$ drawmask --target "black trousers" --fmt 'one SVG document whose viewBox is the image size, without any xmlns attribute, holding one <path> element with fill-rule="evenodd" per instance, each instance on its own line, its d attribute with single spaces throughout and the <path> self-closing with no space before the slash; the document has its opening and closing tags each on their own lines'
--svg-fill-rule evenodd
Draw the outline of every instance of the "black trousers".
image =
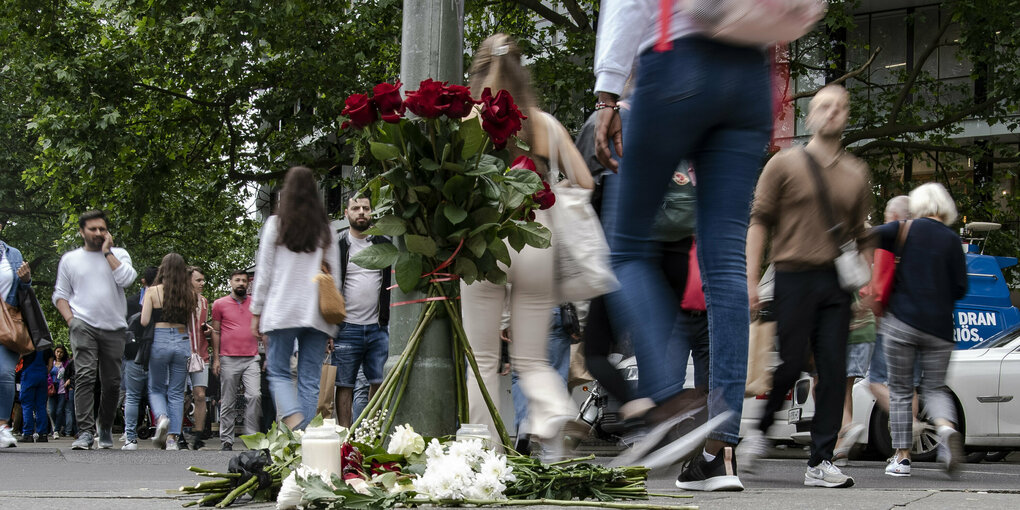
<svg viewBox="0 0 1020 510">
<path fill-rule="evenodd" d="M 841 425 L 845 392 L 846 370 L 846 346 L 851 315 L 851 295 L 839 287 L 835 269 L 819 269 L 796 272 L 776 271 L 774 305 L 781 362 L 773 377 L 773 385 L 759 428 L 765 432 L 773 423 L 775 414 L 781 407 L 787 394 L 799 378 L 807 363 L 809 353 L 813 354 L 819 382 L 814 391 L 815 411 L 811 431 L 811 452 L 808 466 L 815 466 L 824 460 L 831 460 Z"/>
</svg>

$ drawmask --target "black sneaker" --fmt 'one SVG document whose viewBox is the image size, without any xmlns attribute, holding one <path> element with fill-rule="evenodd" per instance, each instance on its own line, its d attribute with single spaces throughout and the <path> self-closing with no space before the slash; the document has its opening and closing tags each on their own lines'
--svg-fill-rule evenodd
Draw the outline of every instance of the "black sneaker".
<svg viewBox="0 0 1020 510">
<path fill-rule="evenodd" d="M 221 445 L 220 451 L 232 451 L 232 443 L 228 442 L 223 442 Z"/>
<path fill-rule="evenodd" d="M 726 447 L 710 462 L 705 460 L 704 455 L 700 453 L 696 455 L 685 464 L 675 484 L 680 489 L 696 491 L 742 491 L 744 487 L 737 476 L 736 461 L 731 447 Z"/>
<path fill-rule="evenodd" d="M 33 434 L 23 434 L 18 440 L 18 442 L 23 443 L 32 443 L 36 442 Z"/>
<path fill-rule="evenodd" d="M 200 434 L 195 434 L 190 442 L 192 450 L 198 450 L 202 448 L 205 444 Z"/>
<path fill-rule="evenodd" d="M 47 435 L 45 434 L 41 434 L 35 438 L 35 442 L 38 443 L 47 443 L 49 439 Z"/>
</svg>

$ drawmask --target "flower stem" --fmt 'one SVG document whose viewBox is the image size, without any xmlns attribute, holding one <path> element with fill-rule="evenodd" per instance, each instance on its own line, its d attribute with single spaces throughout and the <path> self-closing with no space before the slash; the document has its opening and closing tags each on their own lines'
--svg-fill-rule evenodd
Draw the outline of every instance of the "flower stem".
<svg viewBox="0 0 1020 510">
<path fill-rule="evenodd" d="M 536 499 L 484 500 L 469 499 L 459 500 L 441 500 L 419 499 L 410 499 L 407 504 L 432 504 L 444 506 L 461 506 L 465 505 L 486 506 L 536 506 L 540 505 L 574 507 L 589 507 L 634 510 L 697 510 L 697 506 L 684 506 L 662 505 L 643 503 L 627 503 L 581 500 Z"/>
<path fill-rule="evenodd" d="M 687 499 L 691 499 L 694 497 L 691 495 L 672 494 L 662 493 L 646 493 L 650 497 L 661 497 L 666 498 Z"/>
<path fill-rule="evenodd" d="M 590 454 L 590 455 L 583 457 L 568 459 L 547 464 L 549 466 L 554 466 L 570 464 L 595 459 L 595 454 Z"/>
</svg>

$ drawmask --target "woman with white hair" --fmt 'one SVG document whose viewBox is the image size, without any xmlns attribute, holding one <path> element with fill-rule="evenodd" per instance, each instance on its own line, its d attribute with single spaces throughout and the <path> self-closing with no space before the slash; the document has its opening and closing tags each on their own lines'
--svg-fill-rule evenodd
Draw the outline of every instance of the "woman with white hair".
<svg viewBox="0 0 1020 510">
<path fill-rule="evenodd" d="M 929 417 L 936 425 L 940 439 L 937 458 L 951 474 L 964 456 L 962 434 L 957 431 L 955 406 L 945 384 L 945 375 L 954 345 L 953 309 L 956 301 L 965 295 L 967 288 L 966 262 L 958 235 L 948 227 L 956 220 L 957 212 L 954 202 L 943 186 L 928 182 L 909 193 L 912 220 L 885 224 L 872 230 L 881 248 L 899 254 L 894 285 L 886 315 L 880 325 L 880 333 L 884 336 L 890 398 L 890 426 L 893 446 L 897 451 L 886 468 L 886 474 L 897 476 L 910 476 L 910 449 L 912 445 L 912 406 L 915 358 L 920 360 L 921 371 L 920 393 Z"/>
</svg>

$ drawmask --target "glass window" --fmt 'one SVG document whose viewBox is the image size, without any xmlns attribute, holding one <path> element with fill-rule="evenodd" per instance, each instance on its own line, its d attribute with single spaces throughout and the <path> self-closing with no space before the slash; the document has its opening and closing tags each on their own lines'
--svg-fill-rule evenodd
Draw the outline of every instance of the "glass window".
<svg viewBox="0 0 1020 510">
<path fill-rule="evenodd" d="M 872 66 L 871 81 L 877 85 L 891 85 L 899 82 L 899 75 L 906 67 L 906 11 L 897 11 L 892 13 L 874 14 L 871 20 L 871 47 L 881 47 L 881 50 Z"/>
<path fill-rule="evenodd" d="M 916 9 L 913 16 L 914 26 L 914 39 L 913 44 L 915 61 L 919 59 L 933 41 L 932 39 L 938 30 L 940 21 L 938 7 L 933 6 Z M 930 75 L 934 77 L 938 77 L 939 56 L 939 51 L 937 48 L 934 53 L 922 64 L 922 70 Z"/>
<path fill-rule="evenodd" d="M 966 56 L 960 54 L 958 43 L 960 33 L 959 24 L 954 24 L 949 27 L 943 39 L 945 45 L 940 47 L 938 56 L 939 66 L 938 77 L 941 79 L 952 78 L 969 77 L 972 66 Z"/>
</svg>

